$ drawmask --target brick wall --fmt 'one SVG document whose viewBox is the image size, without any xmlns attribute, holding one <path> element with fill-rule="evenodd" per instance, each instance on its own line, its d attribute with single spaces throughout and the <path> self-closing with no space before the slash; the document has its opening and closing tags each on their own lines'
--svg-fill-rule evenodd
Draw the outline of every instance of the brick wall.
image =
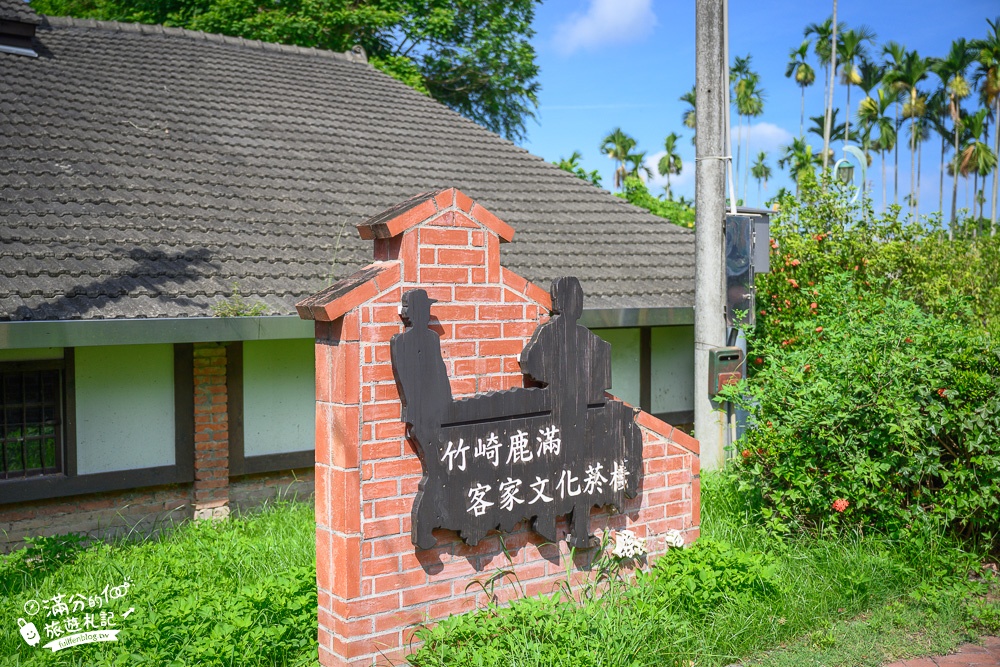
<svg viewBox="0 0 1000 667">
<path fill-rule="evenodd" d="M 410 513 L 423 468 L 401 420 L 401 406 L 390 360 L 390 338 L 404 330 L 399 313 L 402 292 L 419 286 L 439 302 L 432 307 L 432 326 L 441 336 L 441 348 L 455 398 L 524 385 L 517 356 L 537 326 L 547 319 L 551 303 L 548 293 L 499 265 L 499 243 L 512 237 L 514 231 L 460 192 L 447 190 L 378 217 L 358 228 L 363 237 L 375 239 L 375 263 L 352 277 L 299 304 L 300 316 L 316 320 L 317 417 L 316 458 L 317 577 L 319 592 L 319 651 L 323 665 L 363 665 L 404 653 L 415 625 L 485 605 L 484 593 L 468 583 L 490 575 L 498 568 L 512 566 L 527 595 L 549 592 L 566 573 L 566 543 L 548 544 L 522 524 L 503 539 L 513 563 L 509 563 L 496 534 L 469 548 L 452 531 L 436 530 L 437 547 L 418 551 L 410 541 Z M 697 536 L 700 511 L 698 445 L 692 438 L 643 412 L 638 419 L 643 435 L 643 474 L 639 494 L 618 516 L 594 510 L 591 528 L 629 528 L 648 539 L 653 556 L 666 550 L 663 532 L 678 528 L 689 541 Z M 585 577 L 588 554 L 580 554 L 571 565 L 574 578 Z M 518 592 L 510 585 L 496 589 L 501 602 Z M 567 525 L 558 528 L 564 538 Z"/>
<path fill-rule="evenodd" d="M 221 518 L 229 515 L 229 478 L 228 461 L 229 445 L 226 376 L 226 346 L 216 343 L 196 343 L 193 351 L 194 405 L 194 444 L 195 448 L 193 501 L 195 518 Z"/>
</svg>

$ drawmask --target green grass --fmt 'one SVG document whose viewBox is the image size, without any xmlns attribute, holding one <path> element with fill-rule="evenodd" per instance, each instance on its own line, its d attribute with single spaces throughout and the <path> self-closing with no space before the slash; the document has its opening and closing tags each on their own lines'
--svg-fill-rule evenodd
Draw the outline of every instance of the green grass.
<svg viewBox="0 0 1000 667">
<path fill-rule="evenodd" d="M 424 633 L 427 644 L 410 659 L 416 666 L 457 665 L 612 667 L 724 666 L 734 663 L 778 667 L 797 665 L 877 665 L 888 660 L 946 651 L 983 629 L 1000 633 L 1000 604 L 976 598 L 987 587 L 968 582 L 967 572 L 979 566 L 976 558 L 933 534 L 904 544 L 875 536 L 848 533 L 833 537 L 777 540 L 755 529 L 739 496 L 717 475 L 704 475 L 703 538 L 695 546 L 671 551 L 632 585 L 605 586 L 599 598 L 594 587 L 573 590 L 584 602 L 567 603 L 564 596 L 519 601 L 507 608 L 492 609 L 447 621 Z M 0 666 L 99 665 L 168 665 L 247 666 L 316 664 L 316 608 L 313 504 L 282 502 L 251 516 L 220 522 L 186 523 L 154 540 L 85 545 L 73 538 L 47 538 L 0 561 Z M 127 595 L 104 608 L 115 612 L 120 642 L 72 647 L 56 653 L 25 645 L 15 630 L 25 602 L 76 593 L 97 594 L 108 584 L 118 585 L 128 577 L 132 583 Z M 131 606 L 136 611 L 125 620 L 119 615 Z"/>
<path fill-rule="evenodd" d="M 977 559 L 941 537 L 928 535 L 905 544 L 874 536 L 847 533 L 834 537 L 779 540 L 756 530 L 738 494 L 718 476 L 704 475 L 703 537 L 694 547 L 670 552 L 632 586 L 612 587 L 603 596 L 572 605 L 552 599 L 519 601 L 507 609 L 489 609 L 473 617 L 453 618 L 422 634 L 426 644 L 410 661 L 421 667 L 444 665 L 551 665 L 580 666 L 725 665 L 748 660 L 760 665 L 876 665 L 886 659 L 946 650 L 974 636 L 976 624 L 968 602 L 986 586 L 968 582 L 968 570 L 978 568 Z M 981 615 L 995 619 L 995 604 Z"/>
<path fill-rule="evenodd" d="M 315 537 L 313 504 L 281 502 L 255 515 L 218 522 L 185 523 L 160 538 L 136 542 L 96 543 L 85 548 L 77 539 L 47 538 L 0 560 L 0 661 L 2 666 L 95 665 L 315 665 L 316 645 Z M 51 639 L 44 635 L 45 609 L 32 618 L 44 636 L 39 646 L 29 647 L 18 634 L 17 618 L 26 616 L 22 606 L 31 599 L 41 602 L 56 595 L 98 595 L 106 585 L 120 586 L 127 577 L 132 582 L 126 596 L 105 603 L 102 609 L 114 612 L 120 641 L 71 647 L 55 653 L 40 647 Z M 131 606 L 135 611 L 125 619 L 120 616 Z M 80 621 L 87 609 L 74 613 Z"/>
</svg>

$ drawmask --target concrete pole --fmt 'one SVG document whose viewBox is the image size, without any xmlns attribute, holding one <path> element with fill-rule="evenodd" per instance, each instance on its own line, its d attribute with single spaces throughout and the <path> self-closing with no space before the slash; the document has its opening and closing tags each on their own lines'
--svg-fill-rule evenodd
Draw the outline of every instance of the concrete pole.
<svg viewBox="0 0 1000 667">
<path fill-rule="evenodd" d="M 837 0 L 833 0 L 832 24 L 831 47 L 831 60 L 829 88 L 824 120 L 824 140 L 823 163 L 823 175 L 825 176 L 828 170 L 832 123 L 832 112 L 834 96 L 834 90 L 836 79 L 837 57 Z M 848 109 L 846 114 L 850 115 L 850 109 Z"/>
<path fill-rule="evenodd" d="M 695 196 L 696 214 L 695 241 L 696 245 L 695 330 L 695 436 L 700 442 L 702 468 L 717 469 L 724 463 L 725 416 L 709 398 L 708 349 L 725 345 L 724 241 L 725 179 L 726 162 L 722 157 L 731 154 L 724 142 L 724 129 L 727 119 L 724 99 L 729 85 L 724 51 L 726 0 L 696 0 L 696 191 Z"/>
</svg>

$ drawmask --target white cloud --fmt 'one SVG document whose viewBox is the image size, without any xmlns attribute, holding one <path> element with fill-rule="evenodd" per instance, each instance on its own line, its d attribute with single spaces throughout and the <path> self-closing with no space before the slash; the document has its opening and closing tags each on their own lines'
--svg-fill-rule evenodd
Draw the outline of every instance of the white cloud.
<svg viewBox="0 0 1000 667">
<path fill-rule="evenodd" d="M 760 122 L 749 126 L 749 148 L 752 157 L 756 152 L 763 151 L 777 154 L 782 146 L 789 145 L 795 137 L 783 128 L 768 122 Z M 731 130 L 731 136 L 733 140 L 733 151 L 736 151 L 737 141 L 745 141 L 748 129 L 745 125 L 741 128 L 734 125 Z M 747 149 L 745 144 L 743 150 Z"/>
<path fill-rule="evenodd" d="M 652 0 L 590 0 L 590 5 L 585 13 L 574 13 L 556 28 L 555 47 L 566 56 L 580 49 L 592 49 L 600 46 L 634 40 L 647 36 L 656 24 L 656 17 L 652 10 Z"/>
</svg>

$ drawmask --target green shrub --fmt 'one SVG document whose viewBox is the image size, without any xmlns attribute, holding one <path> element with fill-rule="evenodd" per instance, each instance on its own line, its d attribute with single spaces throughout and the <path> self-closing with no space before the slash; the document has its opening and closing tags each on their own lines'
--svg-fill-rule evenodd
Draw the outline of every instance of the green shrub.
<svg viewBox="0 0 1000 667">
<path fill-rule="evenodd" d="M 949 315 L 936 315 L 899 296 L 902 290 L 875 280 L 860 281 L 853 271 L 831 273 L 809 287 L 807 313 L 800 309 L 781 331 L 784 338 L 754 337 L 749 357 L 754 379 L 731 391 L 731 396 L 751 409 L 755 425 L 739 443 L 734 470 L 742 488 L 753 495 L 769 527 L 784 531 L 798 526 L 815 527 L 851 524 L 897 533 L 926 522 L 953 529 L 962 535 L 992 541 L 1000 527 L 1000 354 L 983 330 L 967 326 L 974 315 L 954 298 L 943 305 Z"/>
<path fill-rule="evenodd" d="M 763 553 L 736 549 L 727 543 L 705 538 L 683 550 L 671 549 L 655 563 L 648 573 L 640 574 L 639 581 L 644 589 L 642 594 L 652 596 L 661 606 L 687 615 L 702 616 L 709 614 L 722 602 L 745 602 L 772 598 L 779 592 L 773 560 Z"/>
<path fill-rule="evenodd" d="M 616 195 L 634 205 L 647 210 L 654 215 L 664 218 L 676 225 L 693 229 L 695 221 L 695 210 L 684 204 L 668 199 L 661 199 L 652 195 L 641 179 L 635 176 L 627 176 L 624 182 L 624 192 Z"/>
</svg>

